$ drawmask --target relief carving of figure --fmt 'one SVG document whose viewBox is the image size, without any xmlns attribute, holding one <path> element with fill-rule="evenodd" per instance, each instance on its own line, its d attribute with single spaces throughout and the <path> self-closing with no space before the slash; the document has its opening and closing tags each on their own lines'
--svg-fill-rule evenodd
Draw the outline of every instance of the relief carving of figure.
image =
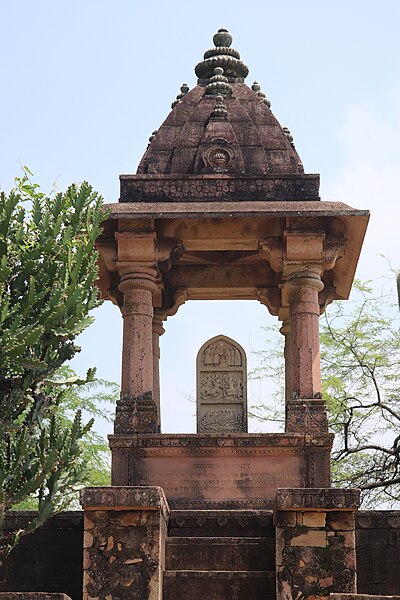
<svg viewBox="0 0 400 600">
<path fill-rule="evenodd" d="M 230 402 L 243 402 L 243 382 L 239 376 L 239 375 L 232 373 L 219 373 L 209 372 L 207 373 L 202 373 L 200 379 L 200 384 L 199 388 L 200 394 L 200 400 L 203 402 L 211 401 Z"/>
<path fill-rule="evenodd" d="M 242 415 L 239 411 L 230 409 L 220 409 L 209 411 L 200 419 L 199 426 L 199 431 L 207 433 L 220 432 L 224 432 L 228 431 L 233 432 L 238 432 L 243 431 L 243 420 Z"/>
<path fill-rule="evenodd" d="M 204 366 L 226 366 L 230 367 L 241 366 L 242 362 L 240 354 L 237 348 L 229 345 L 221 340 L 211 344 L 204 350 L 203 361 Z"/>
</svg>

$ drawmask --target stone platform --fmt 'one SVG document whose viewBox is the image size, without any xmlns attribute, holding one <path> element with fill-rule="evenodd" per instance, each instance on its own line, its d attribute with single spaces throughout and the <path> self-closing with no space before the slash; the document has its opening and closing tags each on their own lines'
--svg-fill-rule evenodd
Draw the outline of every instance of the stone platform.
<svg viewBox="0 0 400 600">
<path fill-rule="evenodd" d="M 273 508 L 277 489 L 293 487 L 329 487 L 329 457 L 333 436 L 327 433 L 309 434 L 252 434 L 155 434 L 111 435 L 109 439 L 112 452 L 112 486 L 162 486 L 171 508 Z"/>
</svg>

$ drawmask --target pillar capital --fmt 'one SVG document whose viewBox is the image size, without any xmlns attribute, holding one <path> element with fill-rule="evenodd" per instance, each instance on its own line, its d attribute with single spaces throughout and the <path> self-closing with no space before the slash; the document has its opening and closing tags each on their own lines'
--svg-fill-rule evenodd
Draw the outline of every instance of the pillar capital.
<svg viewBox="0 0 400 600">
<path fill-rule="evenodd" d="M 288 318 L 283 321 L 279 331 L 282 335 L 286 337 L 286 336 L 290 335 L 291 327 L 290 319 Z"/>
<path fill-rule="evenodd" d="M 155 267 L 150 265 L 140 265 L 133 263 L 117 263 L 118 268 L 121 278 L 118 288 L 124 295 L 131 290 L 144 290 L 149 291 L 153 294 L 158 291 L 158 286 L 156 282 L 157 271 Z"/>
<path fill-rule="evenodd" d="M 300 269 L 298 264 L 294 267 L 286 269 L 285 277 L 282 282 L 281 293 L 282 311 L 291 306 L 298 299 L 303 295 L 303 300 L 305 301 L 304 293 L 311 295 L 313 303 L 317 299 L 318 307 L 318 315 L 320 311 L 318 300 L 318 294 L 323 290 L 324 285 L 321 279 L 321 270 L 318 265 L 313 265 L 305 264 Z"/>
<path fill-rule="evenodd" d="M 144 263 L 155 263 L 156 259 L 156 236 L 155 232 L 139 232 L 126 231 L 122 232 L 115 232 L 115 238 L 117 242 L 118 252 L 118 261 L 121 263 L 127 262 Z"/>
<path fill-rule="evenodd" d="M 152 325 L 153 333 L 155 333 L 159 336 L 163 335 L 165 332 L 163 325 L 164 320 L 166 320 L 166 315 L 165 311 L 161 310 L 154 310 Z"/>
<path fill-rule="evenodd" d="M 314 289 L 319 292 L 325 287 L 321 279 L 321 270 L 316 266 L 312 268 L 305 266 L 305 268 L 301 270 L 291 271 L 288 275 L 284 283 L 287 287 L 291 288 L 295 288 L 302 287 Z"/>
</svg>

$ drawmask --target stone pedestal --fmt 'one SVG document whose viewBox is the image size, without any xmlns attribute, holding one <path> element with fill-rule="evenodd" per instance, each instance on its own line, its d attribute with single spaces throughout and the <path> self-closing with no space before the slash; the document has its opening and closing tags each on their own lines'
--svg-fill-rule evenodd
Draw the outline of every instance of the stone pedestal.
<svg viewBox="0 0 400 600">
<path fill-rule="evenodd" d="M 359 506 L 359 491 L 327 488 L 318 489 L 278 489 L 276 500 L 276 548 L 277 600 L 293 600 L 299 598 L 306 600 L 327 600 L 331 592 L 356 593 L 355 513 Z"/>
<path fill-rule="evenodd" d="M 169 509 L 162 489 L 157 487 L 95 487 L 82 490 L 81 501 L 85 515 L 84 519 L 83 600 L 94 598 L 101 600 L 111 600 L 115 598 L 122 600 L 162 600 L 162 584 L 165 559 L 165 542 Z"/>
<path fill-rule="evenodd" d="M 112 484 L 116 486 L 162 486 L 172 509 L 195 508 L 199 509 L 274 508 L 277 489 L 286 486 L 302 488 L 320 488 L 329 486 L 329 457 L 334 435 L 328 433 L 304 434 L 259 434 L 238 433 L 234 434 L 166 434 L 156 435 L 142 434 L 126 436 L 118 435 L 108 436 L 112 453 Z"/>
<path fill-rule="evenodd" d="M 289 400 L 286 404 L 285 432 L 290 433 L 319 433 L 328 432 L 328 422 L 325 402 L 321 399 L 301 399 L 297 400 Z"/>
</svg>

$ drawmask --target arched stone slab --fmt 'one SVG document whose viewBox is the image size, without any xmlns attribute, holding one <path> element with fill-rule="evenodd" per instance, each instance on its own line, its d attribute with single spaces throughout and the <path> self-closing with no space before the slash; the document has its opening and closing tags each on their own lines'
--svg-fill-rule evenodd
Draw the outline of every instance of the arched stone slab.
<svg viewBox="0 0 400 600">
<path fill-rule="evenodd" d="M 236 341 L 223 335 L 218 335 L 205 342 L 198 352 L 196 365 L 197 369 L 197 393 L 196 397 L 197 417 L 197 433 L 212 433 L 247 432 L 247 364 L 245 351 Z"/>
</svg>

